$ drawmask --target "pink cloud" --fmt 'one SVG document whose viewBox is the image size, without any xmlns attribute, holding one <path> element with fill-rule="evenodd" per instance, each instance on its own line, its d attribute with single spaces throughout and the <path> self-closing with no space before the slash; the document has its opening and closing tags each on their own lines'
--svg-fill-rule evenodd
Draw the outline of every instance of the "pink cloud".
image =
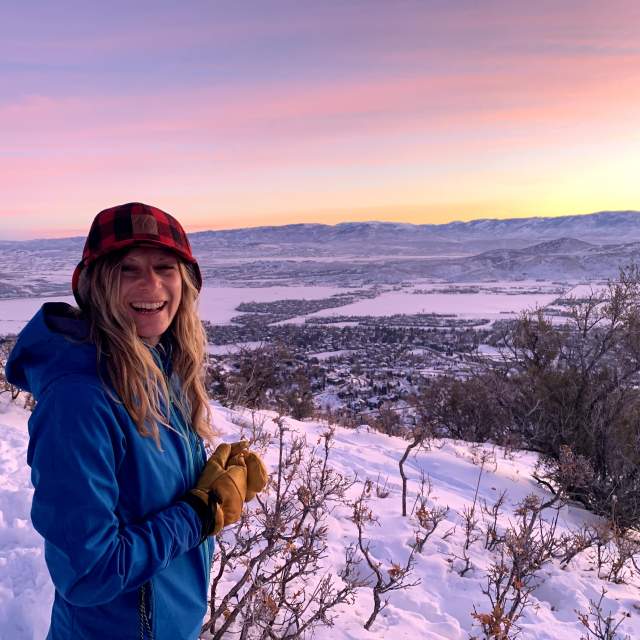
<svg viewBox="0 0 640 640">
<path fill-rule="evenodd" d="M 527 69 L 498 71 L 493 74 L 375 79 L 368 82 L 327 84 L 323 86 L 265 87 L 226 94 L 204 89 L 188 95 L 116 96 L 92 100 L 75 97 L 56 99 L 34 96 L 19 103 L 0 108 L 0 130 L 5 146 L 26 150 L 32 145 L 39 149 L 60 145 L 82 151 L 82 143 L 104 145 L 142 142 L 162 144 L 186 142 L 194 132 L 199 140 L 268 139 L 276 134 L 281 137 L 318 134 L 339 136 L 356 131 L 408 130 L 419 125 L 423 128 L 461 123 L 468 127 L 476 120 L 497 119 L 525 124 L 530 117 L 539 120 L 592 118 L 623 110 L 640 95 L 639 59 L 630 57 L 623 65 L 601 64 L 584 69 L 579 58 L 556 65 L 552 71 L 540 64 L 531 64 Z M 152 107 L 143 111 L 137 107 L 142 103 L 152 103 Z"/>
</svg>

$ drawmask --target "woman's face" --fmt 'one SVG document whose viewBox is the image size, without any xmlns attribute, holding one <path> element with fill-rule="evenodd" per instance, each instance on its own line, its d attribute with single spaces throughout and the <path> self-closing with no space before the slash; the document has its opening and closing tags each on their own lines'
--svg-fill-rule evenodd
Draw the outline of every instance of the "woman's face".
<svg viewBox="0 0 640 640">
<path fill-rule="evenodd" d="M 123 258 L 120 265 L 120 301 L 129 317 L 134 321 L 138 335 L 148 344 L 155 346 L 173 321 L 181 300 L 182 290 L 182 279 L 177 258 L 172 252 L 154 247 L 138 247 L 129 251 Z"/>
</svg>

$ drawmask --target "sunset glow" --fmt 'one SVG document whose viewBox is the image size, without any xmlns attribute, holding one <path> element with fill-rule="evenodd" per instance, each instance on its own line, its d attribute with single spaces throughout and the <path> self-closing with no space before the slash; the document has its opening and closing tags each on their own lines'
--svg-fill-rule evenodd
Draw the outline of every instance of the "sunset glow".
<svg viewBox="0 0 640 640">
<path fill-rule="evenodd" d="M 190 231 L 260 225 L 373 219 L 428 223 L 479 218 L 587 213 L 600 210 L 640 209 L 640 183 L 637 172 L 640 134 L 640 5 L 634 1 L 498 2 L 387 1 L 304 3 L 275 1 L 231 3 L 190 2 L 86 3 L 65 1 L 3 7 L 0 24 L 0 239 L 84 234 L 97 210 L 126 201 L 143 200 L 176 214 Z"/>
</svg>

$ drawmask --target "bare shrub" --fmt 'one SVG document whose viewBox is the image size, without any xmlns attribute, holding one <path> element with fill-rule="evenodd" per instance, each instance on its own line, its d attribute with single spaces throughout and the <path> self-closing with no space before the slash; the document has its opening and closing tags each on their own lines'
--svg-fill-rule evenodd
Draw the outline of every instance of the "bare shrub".
<svg viewBox="0 0 640 640">
<path fill-rule="evenodd" d="M 385 401 L 380 406 L 375 414 L 366 417 L 366 423 L 374 430 L 392 436 L 398 436 L 403 434 L 404 430 L 402 419 L 402 412 L 397 409 L 389 402 Z"/>
<path fill-rule="evenodd" d="M 579 640 L 631 640 L 630 636 L 626 635 L 622 639 L 617 632 L 619 627 L 626 618 L 624 614 L 616 623 L 609 613 L 605 614 L 603 610 L 603 600 L 607 592 L 603 587 L 601 595 L 597 603 L 592 600 L 589 601 L 589 611 L 585 613 L 577 610 L 578 620 L 586 630 L 587 635 L 581 635 Z"/>
<path fill-rule="evenodd" d="M 376 498 L 386 499 L 390 494 L 388 487 L 388 476 L 384 481 L 384 482 L 381 486 L 380 482 L 381 478 L 379 473 L 375 485 Z"/>
<path fill-rule="evenodd" d="M 407 488 L 408 480 L 404 466 L 408 457 L 413 450 L 419 451 L 422 448 L 429 448 L 432 435 L 432 431 L 429 424 L 424 421 L 417 425 L 409 432 L 408 437 L 409 442 L 404 451 L 399 462 L 399 470 L 402 482 L 402 516 L 406 518 L 407 512 Z"/>
<path fill-rule="evenodd" d="M 315 411 L 313 399 L 313 395 L 309 378 L 302 367 L 298 367 L 292 373 L 285 384 L 282 385 L 282 389 L 278 391 L 277 396 L 278 408 L 282 411 L 287 413 L 297 420 L 302 420 L 313 415 Z"/>
<path fill-rule="evenodd" d="M 487 369 L 479 371 L 466 381 L 448 376 L 441 376 L 431 381 L 421 391 L 415 401 L 421 424 L 431 424 L 434 435 L 454 438 L 472 442 L 484 442 L 490 439 L 501 443 L 509 430 L 511 419 L 509 401 L 509 384 L 503 373 Z"/>
<path fill-rule="evenodd" d="M 485 499 L 481 503 L 481 511 L 484 517 L 485 525 L 485 550 L 494 551 L 498 544 L 504 541 L 502 536 L 498 533 L 498 518 L 501 514 L 507 495 L 506 489 L 498 494 L 494 503 L 490 506 Z"/>
<path fill-rule="evenodd" d="M 317 421 L 344 427 L 350 429 L 355 429 L 360 426 L 365 422 L 359 414 L 345 407 L 327 407 L 321 408 L 315 407 L 313 415 L 314 419 Z"/>
<path fill-rule="evenodd" d="M 502 343 L 511 357 L 511 378 L 517 403 L 514 407 L 514 425 L 525 443 L 548 459 L 562 463 L 563 449 L 567 446 L 580 469 L 574 469 L 581 484 L 565 486 L 569 496 L 599 514 L 610 517 L 612 510 L 612 495 L 617 497 L 616 522 L 621 528 L 638 527 L 640 522 L 640 502 L 637 498 L 640 491 L 640 424 L 636 418 L 640 409 L 640 392 L 637 386 L 640 367 L 640 272 L 636 265 L 620 271 L 619 278 L 600 291 L 592 291 L 583 301 L 576 301 L 564 326 L 551 322 L 541 310 L 523 315 L 511 331 L 506 334 Z"/>
<path fill-rule="evenodd" d="M 0 362 L 0 395 L 7 393 L 12 401 L 15 401 L 18 397 L 20 393 L 20 389 L 9 383 L 6 378 L 4 373 L 4 369 L 5 363 Z"/>
<path fill-rule="evenodd" d="M 265 414 L 255 409 L 248 409 L 240 413 L 234 412 L 230 419 L 232 423 L 241 428 L 237 438 L 243 440 L 247 440 L 250 448 L 264 454 L 273 440 L 273 435 L 271 431 L 268 427 L 269 419 Z"/>
<path fill-rule="evenodd" d="M 23 402 L 23 407 L 31 412 L 35 408 L 36 402 L 32 394 L 23 392 L 17 387 L 9 383 L 5 374 L 5 368 L 9 355 L 17 339 L 13 337 L 5 338 L 0 336 L 0 395 L 7 394 L 11 402 L 16 402 L 19 400 Z"/>
<path fill-rule="evenodd" d="M 559 483 L 566 494 L 597 514 L 610 518 L 615 506 L 616 526 L 640 530 L 640 422 L 637 418 L 640 411 L 640 269 L 633 265 L 620 271 L 619 277 L 600 290 L 593 291 L 581 300 L 574 300 L 566 322 L 552 321 L 542 309 L 524 312 L 517 321 L 501 324 L 491 341 L 502 351 L 503 362 L 478 363 L 474 375 L 466 381 L 443 377 L 425 386 L 418 399 L 419 411 L 428 416 L 438 436 L 446 435 L 474 442 L 492 442 L 539 452 L 548 467 L 537 476 L 552 489 Z"/>
<path fill-rule="evenodd" d="M 487 446 L 480 443 L 472 443 L 469 448 L 470 460 L 476 466 L 480 466 L 483 468 L 493 467 L 493 472 L 495 473 L 498 467 L 495 446 L 487 449 Z"/>
<path fill-rule="evenodd" d="M 555 557 L 560 563 L 560 568 L 565 569 L 574 558 L 581 553 L 593 547 L 597 540 L 598 535 L 596 529 L 587 525 L 583 525 L 578 529 L 561 535 L 558 542 L 558 552 Z"/>
<path fill-rule="evenodd" d="M 207 369 L 206 386 L 210 396 L 219 400 L 228 407 L 242 406 L 252 409 L 274 409 L 300 420 L 311 416 L 315 410 L 310 381 L 302 363 L 284 344 L 274 343 L 251 349 L 241 346 L 231 358 L 231 364 L 228 370 L 215 363 L 210 363 Z"/>
<path fill-rule="evenodd" d="M 331 429 L 323 434 L 320 445 L 305 456 L 306 441 L 298 436 L 289 434 L 283 418 L 277 420 L 278 467 L 271 479 L 266 495 L 256 497 L 246 510 L 239 524 L 227 529 L 219 536 L 214 564 L 218 566 L 212 578 L 210 604 L 210 617 L 202 629 L 202 637 L 220 639 L 233 632 L 247 640 L 258 638 L 291 639 L 309 637 L 315 627 L 333 624 L 333 610 L 337 605 L 350 602 L 358 586 L 353 549 L 346 549 L 344 567 L 334 576 L 322 562 L 327 552 L 327 516 L 337 504 L 341 503 L 353 481 L 334 471 L 329 464 L 333 435 Z"/>
<path fill-rule="evenodd" d="M 421 479 L 421 484 L 412 513 L 415 518 L 417 525 L 415 532 L 415 541 L 414 548 L 418 553 L 422 553 L 425 544 L 438 527 L 441 522 L 445 521 L 449 511 L 449 507 L 431 505 L 431 500 L 432 486 L 430 478 L 423 473 Z"/>
<path fill-rule="evenodd" d="M 216 366 L 209 366 L 207 371 L 206 386 L 210 396 L 220 400 L 225 405 L 233 408 L 240 405 L 250 408 L 268 408 L 271 390 L 276 386 L 276 364 L 279 358 L 284 357 L 284 353 L 272 346 L 262 346 L 251 350 L 241 345 L 234 357 L 231 369 L 227 372 Z"/>
<path fill-rule="evenodd" d="M 383 568 L 381 561 L 376 560 L 370 547 L 370 541 L 365 538 L 365 530 L 367 526 L 379 524 L 378 518 L 374 515 L 368 503 L 371 495 L 372 485 L 371 480 L 366 480 L 364 484 L 360 495 L 353 504 L 353 514 L 352 519 L 356 526 L 358 533 L 357 547 L 371 573 L 361 581 L 372 587 L 374 603 L 372 613 L 364 625 L 365 629 L 369 630 L 380 611 L 388 605 L 388 599 L 383 600 L 382 596 L 387 593 L 416 586 L 420 583 L 419 579 L 411 581 L 411 574 L 415 561 L 414 557 L 415 547 L 411 549 L 406 561 L 402 564 L 390 560 L 389 568 Z"/>
<path fill-rule="evenodd" d="M 471 615 L 480 627 L 486 640 L 509 640 L 516 637 L 520 631 L 518 622 L 526 607 L 531 604 L 530 597 L 537 584 L 537 573 L 541 567 L 555 557 L 558 543 L 555 535 L 560 504 L 553 500 L 542 504 L 539 497 L 533 494 L 526 497 L 519 505 L 515 513 L 518 518 L 516 523 L 507 528 L 497 547 L 498 558 L 488 569 L 486 586 L 483 590 L 489 601 L 489 611 L 485 612 L 479 611 L 475 606 Z M 554 505 L 555 514 L 550 523 L 542 519 L 543 510 Z"/>
<path fill-rule="evenodd" d="M 480 464 L 479 472 L 473 500 L 471 505 L 465 505 L 461 513 L 464 530 L 464 542 L 460 555 L 454 554 L 451 563 L 452 568 L 455 568 L 455 560 L 461 560 L 462 566 L 456 570 L 462 578 L 468 571 L 472 569 L 472 565 L 469 552 L 471 545 L 479 540 L 481 533 L 479 528 L 478 503 L 478 495 L 485 464 L 484 458 Z"/>
<path fill-rule="evenodd" d="M 576 455 L 569 446 L 564 445 L 559 448 L 558 458 L 542 457 L 538 462 L 532 476 L 538 483 L 546 487 L 556 499 L 566 501 L 569 496 L 576 497 L 577 493 L 587 495 L 594 478 L 593 469 L 588 459 L 581 455 Z"/>
<path fill-rule="evenodd" d="M 594 545 L 595 549 L 595 563 L 599 577 L 614 583 L 625 583 L 634 575 L 640 575 L 640 539 L 635 532 L 622 529 L 618 527 L 615 521 L 606 521 L 595 527 Z"/>
</svg>

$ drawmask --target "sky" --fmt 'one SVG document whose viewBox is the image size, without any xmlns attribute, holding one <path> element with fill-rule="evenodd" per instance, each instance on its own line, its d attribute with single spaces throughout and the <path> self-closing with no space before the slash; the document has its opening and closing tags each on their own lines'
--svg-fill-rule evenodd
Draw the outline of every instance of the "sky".
<svg viewBox="0 0 640 640">
<path fill-rule="evenodd" d="M 165 1 L 109 2 L 0 0 L 0 239 L 85 235 L 96 212 L 122 202 L 143 201 L 173 213 L 189 231 L 291 223 L 378 220 L 432 223 L 474 219 L 578 214 L 604 210 L 640 209 L 640 4 L 636 0 L 580 1 L 323 0 Z"/>
</svg>

